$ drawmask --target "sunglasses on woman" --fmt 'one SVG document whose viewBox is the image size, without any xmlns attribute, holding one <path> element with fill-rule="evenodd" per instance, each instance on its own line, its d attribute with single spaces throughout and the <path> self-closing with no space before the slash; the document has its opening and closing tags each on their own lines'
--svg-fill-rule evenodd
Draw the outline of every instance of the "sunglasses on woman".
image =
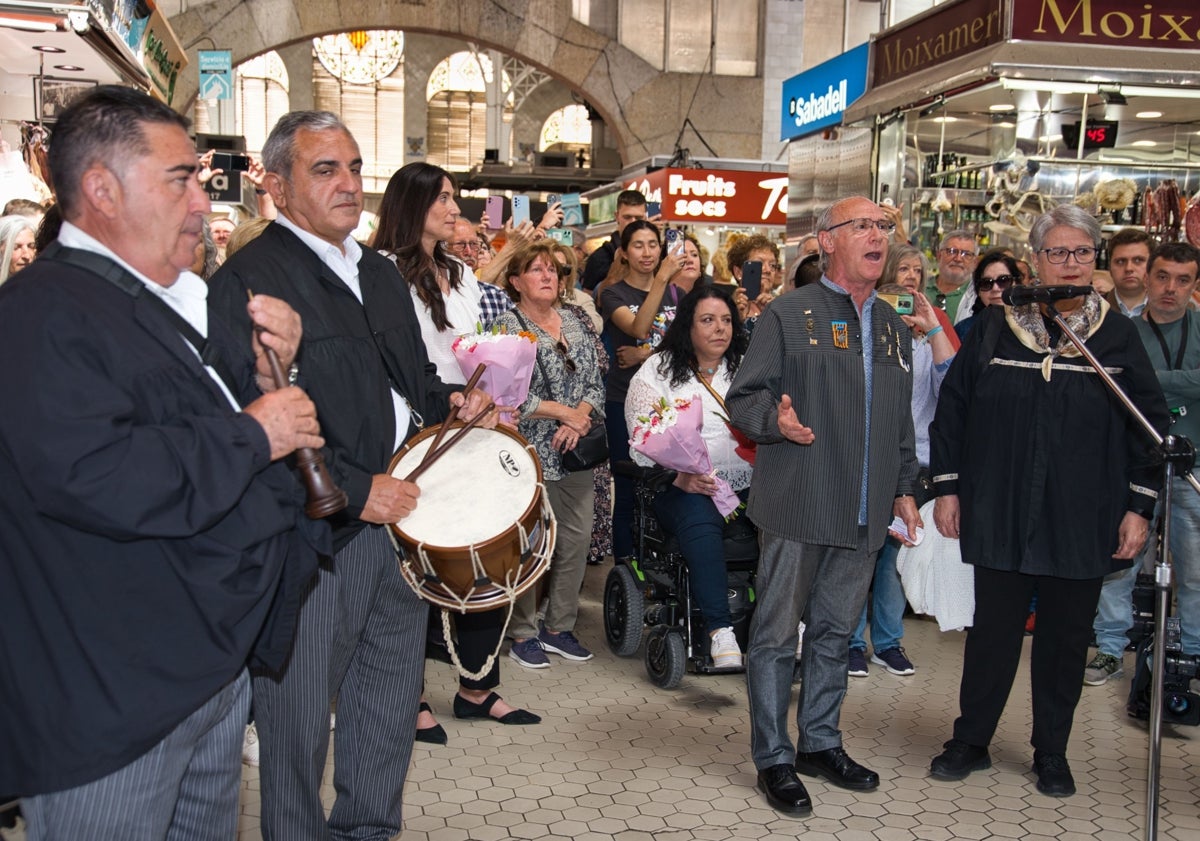
<svg viewBox="0 0 1200 841">
<path fill-rule="evenodd" d="M 1020 284 L 1022 280 L 1021 275 L 1006 275 L 998 276 L 994 278 L 985 278 L 980 281 L 979 286 L 980 291 L 989 291 L 995 287 L 1004 290 L 1015 284 Z"/>
<path fill-rule="evenodd" d="M 568 347 L 564 341 L 560 340 L 555 343 L 555 351 L 561 356 L 565 369 L 570 373 L 575 373 L 577 368 L 575 363 L 568 354 Z"/>
</svg>

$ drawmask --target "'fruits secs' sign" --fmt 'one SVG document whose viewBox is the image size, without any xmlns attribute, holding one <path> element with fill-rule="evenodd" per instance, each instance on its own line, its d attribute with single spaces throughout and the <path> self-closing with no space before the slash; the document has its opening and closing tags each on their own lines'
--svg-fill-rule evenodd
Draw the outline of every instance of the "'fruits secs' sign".
<svg viewBox="0 0 1200 841">
<path fill-rule="evenodd" d="M 756 225 L 786 225 L 788 178 L 786 174 L 757 171 L 664 168 L 625 182 L 624 188 L 642 191 L 649 201 L 660 201 L 663 220 L 676 223 L 706 223 Z"/>
</svg>

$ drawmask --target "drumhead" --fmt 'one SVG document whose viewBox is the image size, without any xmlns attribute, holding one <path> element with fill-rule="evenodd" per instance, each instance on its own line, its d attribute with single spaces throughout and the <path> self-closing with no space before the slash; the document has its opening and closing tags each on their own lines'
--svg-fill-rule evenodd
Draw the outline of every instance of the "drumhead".
<svg viewBox="0 0 1200 841">
<path fill-rule="evenodd" d="M 502 431 L 476 428 L 471 430 L 416 480 L 421 492 L 415 511 L 397 524 L 397 528 L 413 542 L 434 546 L 453 547 L 480 544 L 505 532 L 521 519 L 536 497 L 538 472 L 535 460 L 518 439 Z M 401 456 L 392 469 L 392 475 L 402 479 L 418 466 L 433 441 L 433 437 L 426 437 Z"/>
</svg>

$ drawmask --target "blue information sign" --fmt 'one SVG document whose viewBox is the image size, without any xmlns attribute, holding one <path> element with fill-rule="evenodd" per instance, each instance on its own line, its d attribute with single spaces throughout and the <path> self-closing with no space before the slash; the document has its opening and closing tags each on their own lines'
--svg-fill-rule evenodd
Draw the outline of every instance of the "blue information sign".
<svg viewBox="0 0 1200 841">
<path fill-rule="evenodd" d="M 201 99 L 212 100 L 227 100 L 233 98 L 232 61 L 230 50 L 200 50 L 198 54 L 199 76 L 199 95 Z"/>
<path fill-rule="evenodd" d="M 788 140 L 806 135 L 830 126 L 840 124 L 844 110 L 865 93 L 869 52 L 869 44 L 863 44 L 785 81 L 782 87 L 782 107 L 781 140 Z"/>
</svg>

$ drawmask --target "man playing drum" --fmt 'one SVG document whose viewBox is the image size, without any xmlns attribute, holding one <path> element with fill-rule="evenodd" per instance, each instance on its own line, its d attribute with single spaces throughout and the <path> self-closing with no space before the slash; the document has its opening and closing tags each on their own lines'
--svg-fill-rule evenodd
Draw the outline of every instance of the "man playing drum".
<svg viewBox="0 0 1200 841">
<path fill-rule="evenodd" d="M 401 793 L 411 753 L 423 672 L 427 608 L 403 581 L 385 525 L 405 518 L 418 504 L 418 487 L 387 474 L 389 456 L 423 425 L 444 419 L 451 403 L 463 405 L 460 416 L 470 421 L 490 399 L 476 390 L 466 400 L 431 372 L 410 297 L 391 262 L 351 238 L 363 208 L 362 159 L 356 141 L 335 115 L 327 112 L 293 112 L 280 119 L 264 145 L 265 186 L 279 211 L 278 219 L 224 264 L 212 280 L 211 306 L 249 332 L 245 311 L 246 289 L 283 298 L 300 313 L 306 333 L 297 358 L 303 367 L 302 384 L 318 407 L 327 444 L 324 457 L 333 478 L 349 495 L 349 508 L 333 518 L 335 556 L 323 562 L 301 610 L 295 650 L 285 671 L 254 676 L 255 713 L 262 749 L 262 825 L 264 839 L 389 839 L 401 831 Z M 326 752 L 330 703 L 336 696 L 338 720 L 333 779 L 338 795 L 327 820 L 319 794 Z M 480 425 L 495 427 L 494 414 Z"/>
</svg>

